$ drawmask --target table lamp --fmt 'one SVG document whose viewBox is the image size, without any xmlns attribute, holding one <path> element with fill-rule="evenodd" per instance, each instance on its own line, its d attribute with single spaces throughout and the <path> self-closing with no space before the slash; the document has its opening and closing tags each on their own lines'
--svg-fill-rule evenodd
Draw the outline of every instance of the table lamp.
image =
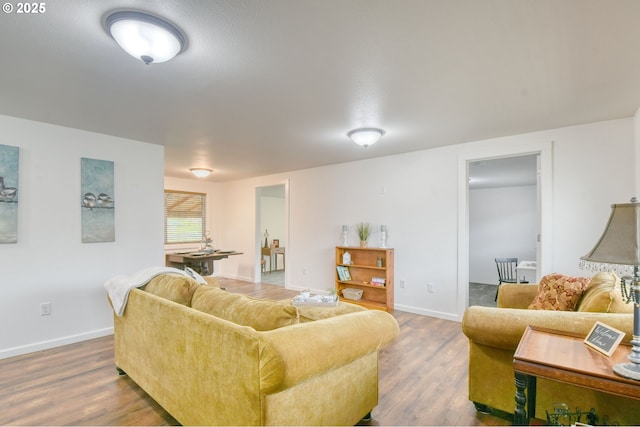
<svg viewBox="0 0 640 427">
<path fill-rule="evenodd" d="M 615 373 L 626 378 L 640 380 L 640 277 L 639 273 L 640 257 L 640 204 L 634 196 L 629 203 L 611 205 L 612 211 L 604 232 L 592 250 L 581 258 L 580 267 L 595 271 L 615 271 L 621 275 L 621 292 L 626 303 L 634 301 L 634 317 L 632 347 L 631 352 L 628 358 L 631 363 L 622 363 L 614 365 L 613 369 Z M 629 275 L 632 269 L 633 276 Z"/>
</svg>

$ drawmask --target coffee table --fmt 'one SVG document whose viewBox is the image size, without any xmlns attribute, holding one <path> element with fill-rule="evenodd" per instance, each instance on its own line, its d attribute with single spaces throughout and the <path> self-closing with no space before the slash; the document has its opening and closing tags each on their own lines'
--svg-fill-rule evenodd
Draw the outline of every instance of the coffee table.
<svg viewBox="0 0 640 427">
<path fill-rule="evenodd" d="M 602 354 L 584 344 L 584 337 L 536 327 L 529 326 L 525 331 L 515 352 L 513 364 L 515 374 L 516 396 L 515 394 L 516 406 L 514 414 L 514 425 L 528 425 L 530 418 L 535 417 L 536 391 L 536 378 L 543 378 L 583 387 L 608 393 L 640 400 L 640 381 L 624 378 L 613 373 L 613 366 L 619 363 L 627 363 L 630 346 L 622 342 L 610 358 Z"/>
</svg>

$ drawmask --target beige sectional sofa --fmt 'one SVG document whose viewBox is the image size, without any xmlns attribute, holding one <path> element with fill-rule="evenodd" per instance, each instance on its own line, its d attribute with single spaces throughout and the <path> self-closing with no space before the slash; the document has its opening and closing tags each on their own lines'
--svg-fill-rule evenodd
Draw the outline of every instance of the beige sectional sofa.
<svg viewBox="0 0 640 427">
<path fill-rule="evenodd" d="M 354 425 L 378 404 L 378 352 L 398 334 L 398 324 L 392 316 L 382 311 L 343 306 L 338 309 L 313 309 L 301 317 L 308 320 L 321 319 L 302 323 L 299 310 L 286 302 L 262 301 L 224 291 L 213 286 L 201 285 L 188 277 L 166 274 L 155 277 L 143 288 L 131 290 L 123 316 L 114 316 L 115 364 L 183 425 Z"/>
</svg>

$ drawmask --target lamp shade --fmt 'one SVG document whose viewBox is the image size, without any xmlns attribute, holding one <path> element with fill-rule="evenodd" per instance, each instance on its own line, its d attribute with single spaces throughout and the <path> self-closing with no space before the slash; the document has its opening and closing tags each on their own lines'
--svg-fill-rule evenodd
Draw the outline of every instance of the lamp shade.
<svg viewBox="0 0 640 427">
<path fill-rule="evenodd" d="M 117 43 L 128 53 L 146 64 L 166 62 L 174 57 L 184 49 L 186 39 L 180 30 L 165 20 L 141 12 L 131 11 L 119 11 L 108 16 L 105 22 L 107 30 Z"/>
<path fill-rule="evenodd" d="M 635 266 L 640 265 L 640 204 L 634 201 L 631 203 L 611 205 L 612 211 L 608 222 L 603 234 L 592 250 L 580 259 L 589 262 L 609 264 L 634 265 Z"/>
<path fill-rule="evenodd" d="M 366 148 L 367 147 L 377 142 L 382 136 L 385 132 L 381 129 L 375 128 L 360 128 L 351 131 L 347 133 L 347 136 L 351 138 L 355 143 L 362 146 Z"/>
</svg>

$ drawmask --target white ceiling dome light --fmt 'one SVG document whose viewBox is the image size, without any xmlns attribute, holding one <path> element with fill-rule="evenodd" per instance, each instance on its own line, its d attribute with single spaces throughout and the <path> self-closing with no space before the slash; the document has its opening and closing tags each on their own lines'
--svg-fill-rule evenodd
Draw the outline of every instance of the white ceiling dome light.
<svg viewBox="0 0 640 427">
<path fill-rule="evenodd" d="M 347 133 L 347 136 L 351 138 L 355 143 L 362 146 L 366 148 L 367 147 L 375 143 L 385 134 L 384 130 L 376 128 L 358 128 L 360 129 L 355 129 Z"/>
<path fill-rule="evenodd" d="M 186 48 L 186 38 L 180 30 L 166 20 L 139 11 L 119 11 L 110 14 L 105 21 L 105 27 L 114 40 L 128 53 L 146 64 L 167 62 Z"/>
<path fill-rule="evenodd" d="M 190 170 L 194 176 L 198 177 L 199 178 L 205 178 L 209 176 L 213 171 L 213 170 L 206 168 L 191 168 Z"/>
</svg>

